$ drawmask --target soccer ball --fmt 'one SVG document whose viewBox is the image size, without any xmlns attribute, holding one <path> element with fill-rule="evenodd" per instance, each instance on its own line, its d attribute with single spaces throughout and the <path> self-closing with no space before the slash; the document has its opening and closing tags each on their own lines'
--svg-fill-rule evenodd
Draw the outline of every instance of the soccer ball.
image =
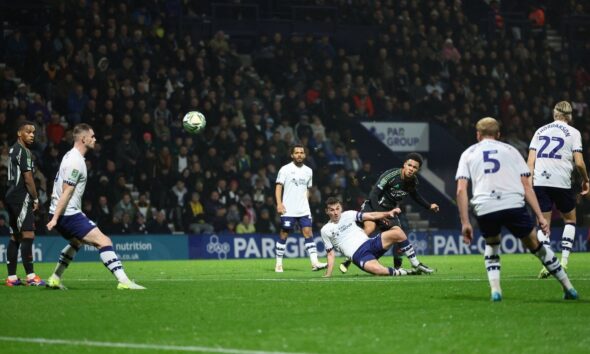
<svg viewBox="0 0 590 354">
<path fill-rule="evenodd" d="M 206 125 L 206 121 L 205 116 L 201 113 L 197 111 L 191 111 L 186 114 L 183 118 L 183 126 L 186 131 L 192 134 L 198 133 L 204 129 Z"/>
</svg>

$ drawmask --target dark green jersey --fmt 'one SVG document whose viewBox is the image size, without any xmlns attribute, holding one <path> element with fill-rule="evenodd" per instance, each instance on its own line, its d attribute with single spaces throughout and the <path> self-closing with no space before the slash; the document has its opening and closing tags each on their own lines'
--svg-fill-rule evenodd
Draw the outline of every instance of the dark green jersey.
<svg viewBox="0 0 590 354">
<path fill-rule="evenodd" d="M 373 210 L 389 210 L 398 206 L 401 201 L 407 196 L 409 195 L 419 204 L 428 209 L 430 208 L 430 204 L 417 192 L 418 180 L 416 175 L 409 179 L 402 179 L 402 168 L 396 168 L 385 171 L 380 177 L 372 189 L 369 197 Z"/>
<path fill-rule="evenodd" d="M 29 171 L 34 172 L 34 167 L 32 157 L 30 150 L 17 142 L 10 148 L 9 153 L 10 161 L 8 171 L 8 187 L 5 198 L 6 202 L 13 203 L 23 203 L 26 197 L 29 193 L 26 188 L 23 174 Z"/>
</svg>

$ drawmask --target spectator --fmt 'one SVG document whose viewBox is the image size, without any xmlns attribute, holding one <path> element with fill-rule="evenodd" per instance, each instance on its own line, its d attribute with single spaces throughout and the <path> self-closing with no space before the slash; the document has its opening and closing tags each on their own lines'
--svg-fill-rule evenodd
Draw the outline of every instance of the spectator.
<svg viewBox="0 0 590 354">
<path fill-rule="evenodd" d="M 204 207 L 200 200 L 200 194 L 197 192 L 192 192 L 190 201 L 185 205 L 185 214 L 184 218 L 185 222 L 185 232 L 194 234 L 211 233 L 214 231 L 212 226 L 206 222 L 205 208 Z"/>
<path fill-rule="evenodd" d="M 124 129 L 122 136 L 122 140 L 117 144 L 116 151 L 116 155 L 117 159 L 116 163 L 120 170 L 124 172 L 126 176 L 128 176 L 131 182 L 133 181 L 134 173 L 137 167 L 138 160 L 140 156 L 140 151 L 138 146 L 135 141 L 131 139 L 131 131 L 128 129 Z"/>
<path fill-rule="evenodd" d="M 125 192 L 121 200 L 114 206 L 113 216 L 119 219 L 122 219 L 123 214 L 127 214 L 131 217 L 127 222 L 134 220 L 137 214 L 137 208 L 131 197 L 130 193 Z"/>
<path fill-rule="evenodd" d="M 236 227 L 236 233 L 239 234 L 251 234 L 256 232 L 256 230 L 255 226 L 252 222 L 249 215 L 248 214 L 244 214 L 242 218 L 242 220 Z"/>
<path fill-rule="evenodd" d="M 450 61 L 456 64 L 460 62 L 461 58 L 461 55 L 458 50 L 454 45 L 453 40 L 449 38 L 447 38 L 444 43 L 443 46 L 441 53 L 441 56 L 444 61 Z"/>
<path fill-rule="evenodd" d="M 270 214 L 268 209 L 262 208 L 260 212 L 260 215 L 255 225 L 256 231 L 263 234 L 276 234 L 277 230 L 275 223 L 271 218 Z"/>
<path fill-rule="evenodd" d="M 146 223 L 146 219 L 143 214 L 139 213 L 138 213 L 135 221 L 132 226 L 133 233 L 143 235 L 148 234 L 148 226 Z"/>
<path fill-rule="evenodd" d="M 172 232 L 167 223 L 165 210 L 161 210 L 156 213 L 156 217 L 148 222 L 147 227 L 147 232 L 150 234 L 163 234 L 161 235 L 171 234 Z"/>
</svg>

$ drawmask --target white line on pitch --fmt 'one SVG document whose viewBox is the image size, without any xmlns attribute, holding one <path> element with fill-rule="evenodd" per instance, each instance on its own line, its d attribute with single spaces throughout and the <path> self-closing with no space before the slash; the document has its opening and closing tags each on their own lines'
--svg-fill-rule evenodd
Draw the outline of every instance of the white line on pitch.
<svg viewBox="0 0 590 354">
<path fill-rule="evenodd" d="M 0 336 L 0 341 L 57 345 L 66 345 L 88 347 L 102 347 L 115 348 L 138 349 L 153 350 L 174 351 L 195 352 L 218 353 L 241 354 L 302 354 L 304 353 L 281 352 L 274 351 L 246 350 L 217 347 L 191 346 L 165 345 L 135 343 L 113 342 L 90 341 L 84 340 L 55 339 L 41 338 L 30 338 L 18 337 Z"/>
<path fill-rule="evenodd" d="M 239 281 L 274 282 L 387 282 L 393 279 L 389 277 L 379 277 L 363 276 L 359 277 L 353 276 L 348 277 L 333 277 L 329 279 L 323 278 L 232 278 L 145 278 L 141 281 L 156 282 L 216 282 Z M 412 276 L 400 278 L 393 278 L 405 281 L 436 281 L 440 282 L 444 281 L 453 282 L 471 282 L 488 281 L 488 278 L 444 278 L 433 275 L 425 275 L 421 276 Z M 115 280 L 109 279 L 91 279 L 87 278 L 73 279 L 67 278 L 65 282 L 112 282 Z M 541 281 L 536 278 L 527 278 L 515 276 L 503 276 L 502 281 Z M 574 277 L 572 281 L 588 281 L 590 278 L 578 278 Z"/>
</svg>

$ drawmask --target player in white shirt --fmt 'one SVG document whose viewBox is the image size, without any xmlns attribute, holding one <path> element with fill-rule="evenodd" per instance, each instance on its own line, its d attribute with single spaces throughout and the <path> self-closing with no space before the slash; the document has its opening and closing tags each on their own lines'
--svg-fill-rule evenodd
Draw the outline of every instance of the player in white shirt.
<svg viewBox="0 0 590 354">
<path fill-rule="evenodd" d="M 57 266 L 47 282 L 48 287 L 58 289 L 65 289 L 61 281 L 62 274 L 71 262 L 82 244 L 92 245 L 99 250 L 100 257 L 105 266 L 109 269 L 119 282 L 117 288 L 122 289 L 140 290 L 145 288 L 130 280 L 123 269 L 123 265 L 114 251 L 111 239 L 100 231 L 94 222 L 87 218 L 81 209 L 83 196 L 87 180 L 87 171 L 84 156 L 88 151 L 94 148 L 96 140 L 93 129 L 88 124 L 79 124 L 74 127 L 74 146 L 63 158 L 56 176 L 52 193 L 49 218 L 51 218 L 47 225 L 49 231 L 55 228 L 69 243 L 61 252 Z"/>
<path fill-rule="evenodd" d="M 342 254 L 351 259 L 356 266 L 365 271 L 374 275 L 393 276 L 399 276 L 412 274 L 431 273 L 431 269 L 422 265 L 417 258 L 413 247 L 400 227 L 396 226 L 373 237 L 369 238 L 358 224 L 364 221 L 376 221 L 387 218 L 392 218 L 402 212 L 398 207 L 388 211 L 358 212 L 353 210 L 343 211 L 340 200 L 331 196 L 326 202 L 326 213 L 331 220 L 321 228 L 321 235 L 326 248 L 328 263 L 325 277 L 331 277 L 335 261 L 335 249 L 339 250 Z M 414 269 L 408 270 L 401 268 L 386 267 L 380 264 L 378 259 L 386 253 L 394 244 L 398 244 L 399 248 L 409 259 Z"/>
<path fill-rule="evenodd" d="M 572 120 L 572 107 L 567 101 L 560 101 L 554 108 L 553 113 L 554 121 L 538 129 L 531 140 L 527 164 L 533 176 L 533 187 L 537 197 L 544 216 L 550 225 L 552 209 L 554 204 L 560 212 L 564 221 L 564 227 L 561 242 L 562 253 L 561 258 L 562 267 L 567 268 L 569 256 L 574 242 L 576 223 L 576 196 L 571 184 L 574 165 L 582 178 L 581 195 L 587 194 L 590 190 L 589 179 L 582 153 L 582 144 L 580 132 L 570 124 Z M 544 243 L 549 244 L 549 238 L 538 232 L 537 237 Z M 539 278 L 547 278 L 550 274 L 544 267 L 539 274 Z"/>
<path fill-rule="evenodd" d="M 547 234 L 549 230 L 548 223 L 542 213 L 529 179 L 530 173 L 524 160 L 518 151 L 510 145 L 496 140 L 500 136 L 499 123 L 493 118 L 486 117 L 480 120 L 476 126 L 478 142 L 467 149 L 461 156 L 456 174 L 457 186 L 457 201 L 462 227 L 463 241 L 468 244 L 473 240 L 473 232 L 468 213 L 468 194 L 467 189 L 470 179 L 472 183 L 472 203 L 482 236 L 485 240 L 484 260 L 491 289 L 491 301 L 502 301 L 502 293 L 500 282 L 500 234 L 502 226 L 506 227 L 515 237 L 520 238 L 524 245 L 546 266 L 549 271 L 562 285 L 564 292 L 564 299 L 577 299 L 578 295 L 551 249 L 538 241 L 533 221 L 525 206 L 525 200 L 530 205 L 536 216 L 542 231 Z"/>
<path fill-rule="evenodd" d="M 319 262 L 318 258 L 316 245 L 313 239 L 311 211 L 310 210 L 308 198 L 308 189 L 312 187 L 313 170 L 303 164 L 306 156 L 304 146 L 300 144 L 295 144 L 291 149 L 291 156 L 292 162 L 281 167 L 277 176 L 275 190 L 275 195 L 277 206 L 277 212 L 279 213 L 281 220 L 280 240 L 276 242 L 275 248 L 276 254 L 275 272 L 283 272 L 283 258 L 286 247 L 286 240 L 290 232 L 294 227 L 297 222 L 306 241 L 305 247 L 310 259 L 313 271 L 317 271 L 326 267 L 326 263 Z"/>
</svg>

